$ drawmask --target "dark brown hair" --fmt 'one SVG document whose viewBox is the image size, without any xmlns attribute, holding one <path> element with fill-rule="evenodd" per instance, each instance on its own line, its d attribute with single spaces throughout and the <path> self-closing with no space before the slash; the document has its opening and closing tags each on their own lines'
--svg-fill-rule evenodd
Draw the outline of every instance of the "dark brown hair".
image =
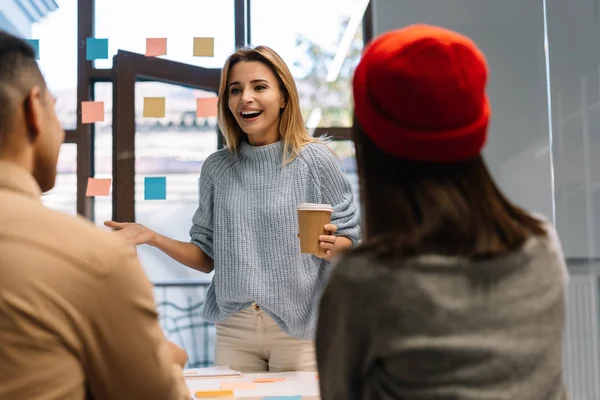
<svg viewBox="0 0 600 400">
<path fill-rule="evenodd" d="M 0 145 L 4 136 L 12 129 L 11 124 L 15 109 L 33 86 L 38 85 L 45 89 L 44 80 L 35 59 L 35 50 L 25 41 L 4 31 L 0 31 Z"/>
<path fill-rule="evenodd" d="M 359 178 L 362 209 L 363 242 L 355 251 L 373 251 L 382 257 L 406 257 L 424 254 L 457 255 L 476 259 L 489 258 L 504 255 L 521 247 L 530 235 L 546 235 L 542 222 L 509 201 L 496 186 L 481 156 L 457 163 L 426 163 L 397 158 L 378 149 L 355 121 L 354 138 Z"/>
</svg>

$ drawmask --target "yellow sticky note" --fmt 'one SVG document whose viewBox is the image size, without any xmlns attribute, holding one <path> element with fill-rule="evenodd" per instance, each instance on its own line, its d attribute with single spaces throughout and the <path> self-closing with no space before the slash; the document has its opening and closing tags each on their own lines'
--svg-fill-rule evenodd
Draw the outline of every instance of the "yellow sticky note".
<svg viewBox="0 0 600 400">
<path fill-rule="evenodd" d="M 205 398 L 226 397 L 233 397 L 234 395 L 233 391 L 231 390 L 203 390 L 201 391 L 196 391 L 195 393 L 195 397 L 198 398 Z"/>
<path fill-rule="evenodd" d="M 198 57 L 214 57 L 214 38 L 200 37 L 194 37 L 193 42 L 193 56 Z"/>
<path fill-rule="evenodd" d="M 221 390 L 222 389 L 235 390 L 252 390 L 256 389 L 256 384 L 252 382 L 244 381 L 223 381 L 220 385 Z"/>
<path fill-rule="evenodd" d="M 86 197 L 105 196 L 109 196 L 110 192 L 111 182 L 111 178 L 105 179 L 88 178 L 88 183 L 86 193 Z"/>
<path fill-rule="evenodd" d="M 85 124 L 99 122 L 104 121 L 104 102 L 88 101 L 82 101 L 82 123 Z"/>
<path fill-rule="evenodd" d="M 158 118 L 164 118 L 166 113 L 166 101 L 164 97 L 145 97 L 144 100 L 143 113 L 143 117 Z"/>
<path fill-rule="evenodd" d="M 209 97 L 207 98 L 197 98 L 197 108 L 196 117 L 212 117 L 217 116 L 217 103 L 218 97 Z"/>
<path fill-rule="evenodd" d="M 145 55 L 148 57 L 153 57 L 162 56 L 167 54 L 167 38 L 146 38 L 146 51 Z"/>
</svg>

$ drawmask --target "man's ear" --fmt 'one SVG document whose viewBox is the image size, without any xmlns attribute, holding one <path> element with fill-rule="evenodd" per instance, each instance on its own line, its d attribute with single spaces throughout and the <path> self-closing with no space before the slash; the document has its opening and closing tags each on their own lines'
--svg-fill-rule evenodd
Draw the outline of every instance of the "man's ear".
<svg viewBox="0 0 600 400">
<path fill-rule="evenodd" d="M 27 128 L 28 137 L 32 144 L 38 139 L 42 129 L 44 118 L 44 94 L 43 89 L 38 86 L 34 86 L 29 92 L 23 103 L 25 120 Z"/>
</svg>

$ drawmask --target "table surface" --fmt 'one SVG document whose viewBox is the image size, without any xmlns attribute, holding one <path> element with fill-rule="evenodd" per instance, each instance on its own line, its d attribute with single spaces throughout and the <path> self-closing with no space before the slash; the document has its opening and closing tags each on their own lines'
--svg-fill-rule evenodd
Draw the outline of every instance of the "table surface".
<svg viewBox="0 0 600 400">
<path fill-rule="evenodd" d="M 273 373 L 266 372 L 262 373 L 249 373 L 234 377 L 196 378 L 190 378 L 186 377 L 186 383 L 192 394 L 199 390 L 219 390 L 222 382 L 251 382 L 259 378 L 273 378 L 278 377 L 286 379 L 280 382 L 262 383 L 256 383 L 256 389 L 250 390 L 234 390 L 234 398 L 250 399 L 257 400 L 271 397 L 286 396 L 302 396 L 302 400 L 319 400 L 319 384 L 318 377 L 316 372 L 291 372 Z M 217 400 L 222 400 L 227 398 L 211 398 Z"/>
</svg>

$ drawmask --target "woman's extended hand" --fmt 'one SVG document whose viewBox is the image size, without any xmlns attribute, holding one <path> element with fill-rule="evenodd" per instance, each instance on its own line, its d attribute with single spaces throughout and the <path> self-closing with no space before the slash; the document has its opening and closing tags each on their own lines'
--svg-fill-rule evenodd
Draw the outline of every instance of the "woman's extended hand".
<svg viewBox="0 0 600 400">
<path fill-rule="evenodd" d="M 137 246 L 143 244 L 151 244 L 156 237 L 156 233 L 150 229 L 141 224 L 135 223 L 123 223 L 112 221 L 105 221 L 104 225 L 115 230 L 127 243 Z"/>
</svg>

